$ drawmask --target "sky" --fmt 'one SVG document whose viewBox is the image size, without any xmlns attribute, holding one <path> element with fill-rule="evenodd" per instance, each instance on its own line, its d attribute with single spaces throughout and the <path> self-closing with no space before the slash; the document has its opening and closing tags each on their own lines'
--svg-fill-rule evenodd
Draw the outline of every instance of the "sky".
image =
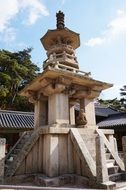
<svg viewBox="0 0 126 190">
<path fill-rule="evenodd" d="M 94 79 L 110 83 L 114 85 L 111 89 L 103 91 L 100 96 L 100 98 L 105 99 L 109 99 L 120 98 L 119 94 L 121 86 L 126 85 L 126 75 L 125 77 L 126 69 L 126 0 L 57 0 L 0 0 L 0 49 L 5 49 L 11 51 L 17 51 L 25 49 L 23 48 L 33 47 L 32 56 L 32 61 L 36 64 L 41 68 L 44 60 L 46 59 L 46 52 L 43 47 L 39 39 L 46 33 L 48 29 L 56 29 L 56 19 L 55 14 L 60 10 L 65 13 L 65 26 L 70 29 L 80 34 L 81 45 L 76 51 L 76 53 L 80 67 L 80 70 L 87 72 L 91 72 L 92 76 Z"/>
</svg>

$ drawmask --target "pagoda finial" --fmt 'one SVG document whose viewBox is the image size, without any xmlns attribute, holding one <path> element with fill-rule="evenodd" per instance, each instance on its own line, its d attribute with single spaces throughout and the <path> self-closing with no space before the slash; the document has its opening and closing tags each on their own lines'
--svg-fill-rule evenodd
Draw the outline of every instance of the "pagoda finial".
<svg viewBox="0 0 126 190">
<path fill-rule="evenodd" d="M 57 29 L 63 29 L 65 27 L 64 20 L 64 13 L 60 11 L 57 13 L 56 12 L 57 24 Z"/>
</svg>

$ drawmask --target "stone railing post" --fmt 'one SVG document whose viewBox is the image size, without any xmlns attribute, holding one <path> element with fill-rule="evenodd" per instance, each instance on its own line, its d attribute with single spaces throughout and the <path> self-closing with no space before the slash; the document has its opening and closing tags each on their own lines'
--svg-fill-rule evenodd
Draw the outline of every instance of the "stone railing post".
<svg viewBox="0 0 126 190">
<path fill-rule="evenodd" d="M 124 136 L 122 137 L 122 141 L 123 153 L 123 157 L 125 169 L 126 172 L 126 136 Z"/>
<path fill-rule="evenodd" d="M 115 152 L 117 152 L 118 154 L 118 149 L 117 142 L 116 138 L 114 138 L 114 148 Z"/>
<path fill-rule="evenodd" d="M 6 139 L 2 138 L 0 138 L 0 182 L 3 182 L 4 174 L 5 160 L 5 151 Z"/>
<path fill-rule="evenodd" d="M 109 181 L 107 166 L 106 161 L 105 149 L 104 144 L 103 138 L 99 136 L 97 136 L 96 139 L 96 170 L 97 182 L 100 183 L 104 183 Z"/>
</svg>

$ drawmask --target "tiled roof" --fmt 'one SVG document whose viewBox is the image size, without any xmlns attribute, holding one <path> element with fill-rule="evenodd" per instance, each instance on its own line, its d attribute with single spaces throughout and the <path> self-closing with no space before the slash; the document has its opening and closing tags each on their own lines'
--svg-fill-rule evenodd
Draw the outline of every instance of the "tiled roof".
<svg viewBox="0 0 126 190">
<path fill-rule="evenodd" d="M 112 108 L 107 106 L 95 105 L 95 112 L 96 116 L 108 117 L 110 115 L 117 114 L 120 113 L 116 110 Z"/>
<path fill-rule="evenodd" d="M 100 128 L 113 128 L 119 126 L 120 127 L 124 127 L 125 126 L 126 128 L 126 113 L 120 113 L 112 115 L 111 115 L 103 121 L 102 121 L 97 124 L 99 127 Z"/>
<path fill-rule="evenodd" d="M 34 123 L 34 113 L 30 112 L 24 112 L 16 111 L 0 110 L 0 128 L 15 129 L 33 129 Z"/>
<path fill-rule="evenodd" d="M 110 115 L 114 114 L 118 114 L 119 112 L 116 110 L 110 107 L 106 106 L 99 105 L 95 105 L 95 114 L 96 116 L 107 117 Z M 75 110 L 79 111 L 80 107 L 80 105 L 78 104 L 75 105 Z"/>
</svg>

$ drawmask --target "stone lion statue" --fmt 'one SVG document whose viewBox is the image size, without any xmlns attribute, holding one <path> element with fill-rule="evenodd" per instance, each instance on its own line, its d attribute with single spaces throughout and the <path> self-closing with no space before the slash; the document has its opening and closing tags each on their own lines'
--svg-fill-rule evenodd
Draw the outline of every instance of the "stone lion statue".
<svg viewBox="0 0 126 190">
<path fill-rule="evenodd" d="M 87 120 L 85 114 L 84 109 L 80 109 L 79 115 L 78 116 L 76 120 L 76 124 L 79 125 L 86 125 L 87 124 Z"/>
</svg>

